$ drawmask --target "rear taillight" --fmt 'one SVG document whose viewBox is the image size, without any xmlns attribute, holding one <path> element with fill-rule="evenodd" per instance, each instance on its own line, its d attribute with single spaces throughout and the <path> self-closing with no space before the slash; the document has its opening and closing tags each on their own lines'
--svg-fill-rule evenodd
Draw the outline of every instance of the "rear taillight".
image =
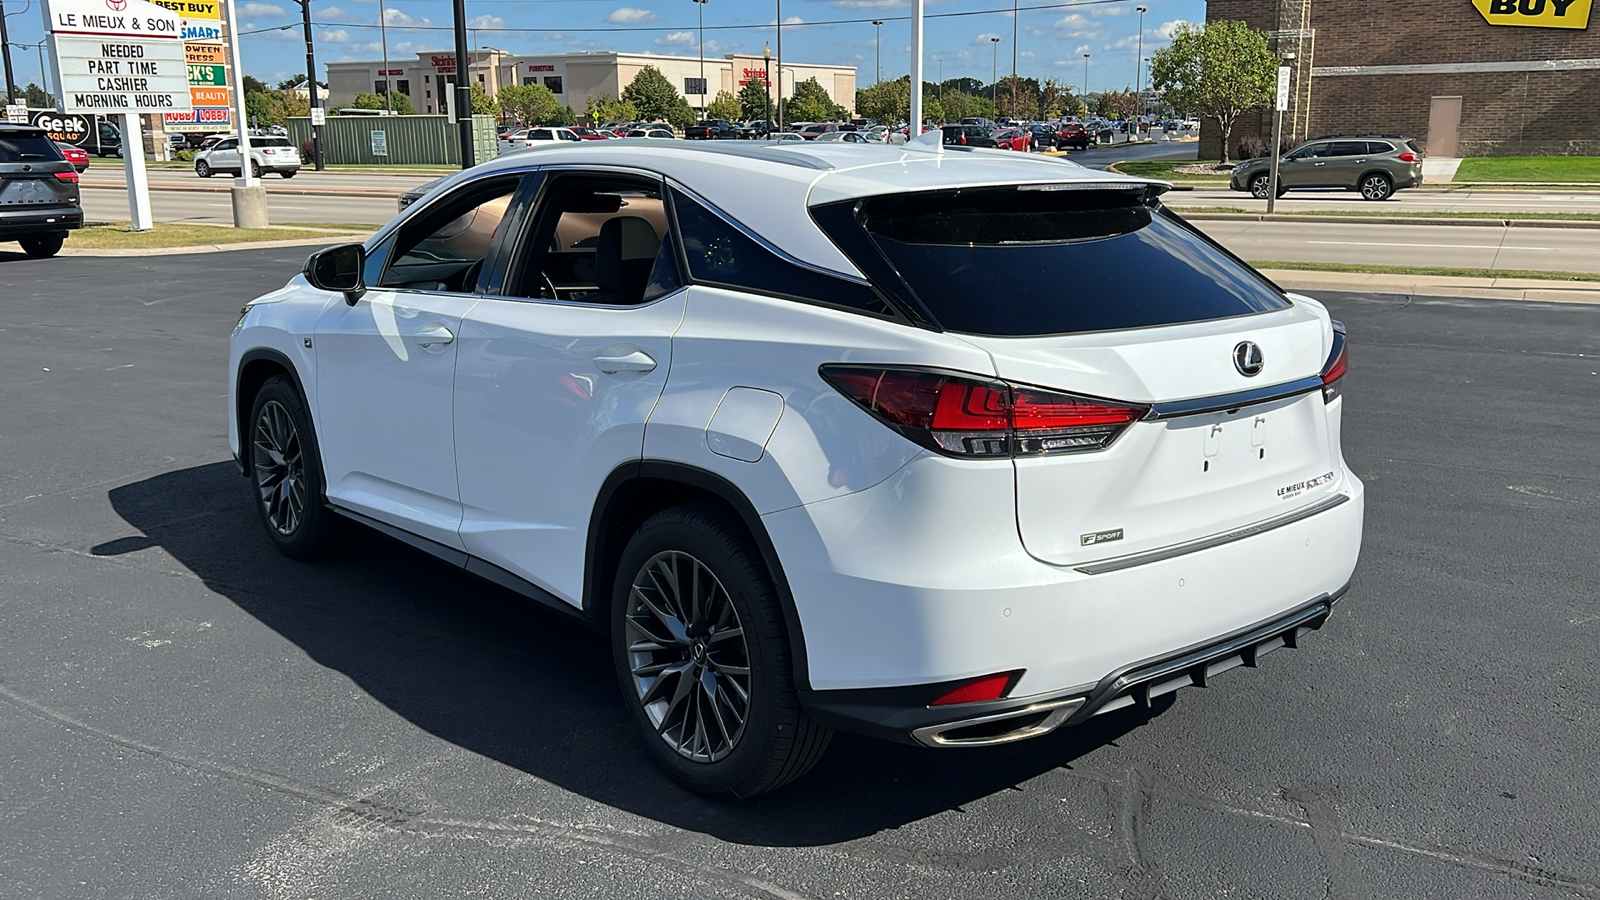
<svg viewBox="0 0 1600 900">
<path fill-rule="evenodd" d="M 1339 382 L 1346 373 L 1348 366 L 1346 346 L 1347 342 L 1343 324 L 1335 322 L 1333 347 L 1321 374 L 1325 404 L 1341 395 Z"/>
<path fill-rule="evenodd" d="M 1418 155 L 1409 151 L 1399 153 L 1398 160 L 1410 163 L 1418 161 Z"/>
<path fill-rule="evenodd" d="M 72 183 L 79 183 L 80 179 L 79 174 L 75 171 L 63 172 L 55 173 L 55 177 L 60 181 Z"/>
<path fill-rule="evenodd" d="M 1083 397 L 1042 388 L 967 375 L 919 370 L 853 366 L 824 366 L 820 373 L 827 381 L 875 417 L 917 444 L 949 456 L 986 459 L 1040 456 L 1105 449 L 1128 425 L 1147 414 L 1148 407 Z"/>
</svg>

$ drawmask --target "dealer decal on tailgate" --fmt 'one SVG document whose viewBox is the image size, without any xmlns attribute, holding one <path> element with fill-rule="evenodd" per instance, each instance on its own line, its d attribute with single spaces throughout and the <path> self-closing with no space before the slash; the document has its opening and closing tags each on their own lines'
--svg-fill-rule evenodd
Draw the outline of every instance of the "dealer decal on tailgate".
<svg viewBox="0 0 1600 900">
<path fill-rule="evenodd" d="M 1334 473 L 1330 471 L 1321 475 L 1278 488 L 1277 495 L 1280 499 L 1290 499 L 1318 486 L 1331 482 L 1334 477 Z"/>
</svg>

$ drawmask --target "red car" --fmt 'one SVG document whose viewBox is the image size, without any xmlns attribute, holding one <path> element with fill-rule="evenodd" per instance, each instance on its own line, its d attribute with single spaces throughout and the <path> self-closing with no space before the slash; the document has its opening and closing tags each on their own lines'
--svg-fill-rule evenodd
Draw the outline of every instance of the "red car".
<svg viewBox="0 0 1600 900">
<path fill-rule="evenodd" d="M 584 127 L 572 127 L 569 129 L 583 141 L 604 140 L 614 138 L 615 134 Z"/>
<path fill-rule="evenodd" d="M 1030 148 L 1032 141 L 1032 136 L 1030 132 L 1017 129 L 1006 129 L 991 133 L 990 137 L 995 141 L 998 148 L 1023 152 L 1027 152 Z"/>
<path fill-rule="evenodd" d="M 1056 134 L 1056 149 L 1066 149 L 1070 147 L 1075 147 L 1081 150 L 1088 149 L 1093 139 L 1080 123 L 1065 123 L 1058 128 Z"/>
<path fill-rule="evenodd" d="M 72 164 L 77 172 L 81 173 L 89 167 L 89 155 L 87 151 L 74 145 L 58 142 L 56 145 L 65 159 Z"/>
</svg>

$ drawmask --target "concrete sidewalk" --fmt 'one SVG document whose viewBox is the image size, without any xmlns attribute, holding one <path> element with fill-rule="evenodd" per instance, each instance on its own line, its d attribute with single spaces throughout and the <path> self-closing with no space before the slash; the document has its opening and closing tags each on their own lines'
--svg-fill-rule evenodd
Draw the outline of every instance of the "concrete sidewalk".
<svg viewBox="0 0 1600 900">
<path fill-rule="evenodd" d="M 1285 289 L 1297 291 L 1325 290 L 1358 293 L 1393 294 L 1589 304 L 1600 304 L 1600 282 L 1578 282 L 1509 278 L 1406 275 L 1274 269 L 1263 269 L 1261 273 Z"/>
</svg>

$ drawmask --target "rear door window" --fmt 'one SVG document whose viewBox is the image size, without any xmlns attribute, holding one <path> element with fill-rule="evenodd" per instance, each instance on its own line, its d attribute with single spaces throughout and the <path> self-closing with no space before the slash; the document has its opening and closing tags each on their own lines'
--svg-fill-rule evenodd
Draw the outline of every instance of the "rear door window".
<svg viewBox="0 0 1600 900">
<path fill-rule="evenodd" d="M 46 135 L 12 134 L 0 135 L 0 163 L 12 163 L 45 160 L 59 160 L 63 158 L 59 151 Z"/>
<path fill-rule="evenodd" d="M 1386 142 L 1378 141 L 1367 142 L 1367 154 L 1374 155 L 1385 154 L 1394 152 L 1394 147 Z"/>
<path fill-rule="evenodd" d="M 1365 155 L 1368 151 L 1368 143 L 1364 141 L 1338 141 L 1333 144 L 1332 156 L 1339 157 L 1352 157 Z"/>
<path fill-rule="evenodd" d="M 1054 189 L 1065 185 L 1025 185 L 890 195 L 845 203 L 856 206 L 850 217 L 825 212 L 838 203 L 813 211 L 813 217 L 865 272 L 885 271 L 846 230 L 861 228 L 913 295 L 941 327 L 955 332 L 993 336 L 1040 336 L 1160 326 L 1240 316 L 1285 308 L 1290 304 L 1275 287 L 1170 213 L 1147 207 L 1141 190 Z"/>
</svg>

